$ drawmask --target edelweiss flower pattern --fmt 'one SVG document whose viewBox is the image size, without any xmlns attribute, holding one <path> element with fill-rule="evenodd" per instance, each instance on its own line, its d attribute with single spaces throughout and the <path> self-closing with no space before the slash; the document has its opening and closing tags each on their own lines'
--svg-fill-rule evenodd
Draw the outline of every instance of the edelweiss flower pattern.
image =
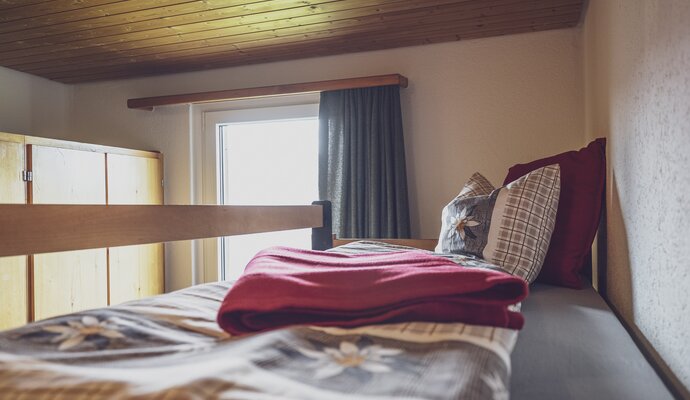
<svg viewBox="0 0 690 400">
<path fill-rule="evenodd" d="M 42 327 L 43 331 L 60 334 L 51 339 L 51 343 L 59 343 L 58 350 L 63 351 L 68 350 L 77 346 L 90 336 L 101 336 L 110 339 L 117 339 L 126 337 L 122 333 L 118 332 L 116 326 L 108 323 L 106 320 L 100 321 L 95 317 L 87 315 L 82 317 L 81 322 L 75 321 L 67 321 L 67 325 L 51 325 Z"/>
<path fill-rule="evenodd" d="M 252 386 L 250 394 L 257 398 L 276 397 L 276 393 L 290 393 L 296 399 L 338 397 L 397 400 L 404 398 L 427 399 L 450 398 L 465 399 L 506 398 L 510 375 L 509 355 L 516 340 L 517 331 L 479 326 L 419 322 L 349 328 L 297 326 L 244 337 L 227 338 L 216 326 L 216 311 L 232 283 L 226 281 L 194 286 L 177 292 L 139 300 L 112 307 L 65 315 L 0 332 L 0 398 L 91 398 L 95 395 L 102 398 L 119 398 L 138 393 L 147 398 L 193 398 L 201 393 L 206 398 L 247 398 L 247 387 L 236 382 L 261 382 Z M 396 246 L 357 243 L 335 251 L 355 254 L 405 250 Z M 482 260 L 470 255 L 444 254 L 454 260 L 463 260 L 480 269 Z M 194 379 L 171 379 L 170 374 L 160 373 L 162 366 L 173 365 L 180 375 Z M 137 373 L 113 375 L 115 370 L 125 368 Z M 319 373 L 320 380 L 315 375 L 322 366 L 330 369 Z M 475 209 L 476 218 L 480 219 L 479 209 Z M 461 207 L 452 211 L 454 216 Z"/>
<path fill-rule="evenodd" d="M 449 225 L 453 228 L 449 230 L 448 235 L 450 238 L 456 231 L 463 241 L 465 241 L 467 235 L 468 236 L 473 239 L 477 237 L 473 233 L 469 228 L 480 225 L 480 222 L 475 220 L 473 215 L 469 215 L 473 210 L 465 208 L 459 213 L 450 217 Z"/>
<path fill-rule="evenodd" d="M 358 368 L 373 373 L 385 373 L 391 371 L 390 365 L 385 364 L 392 360 L 384 357 L 391 357 L 402 353 L 402 350 L 396 349 L 384 348 L 379 345 L 371 345 L 360 348 L 354 343 L 344 341 L 340 343 L 339 349 L 329 347 L 325 347 L 320 351 L 298 347 L 297 349 L 302 355 L 317 361 L 313 366 L 317 371 L 314 377 L 317 379 L 326 379 L 337 375 L 349 368 Z"/>
</svg>

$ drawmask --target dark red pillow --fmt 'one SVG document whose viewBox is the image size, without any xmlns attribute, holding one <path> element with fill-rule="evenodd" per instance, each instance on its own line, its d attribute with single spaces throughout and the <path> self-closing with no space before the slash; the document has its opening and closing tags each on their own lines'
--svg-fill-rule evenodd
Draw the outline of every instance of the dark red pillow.
<svg viewBox="0 0 690 400">
<path fill-rule="evenodd" d="M 579 274 L 585 265 L 589 265 L 587 259 L 599 224 L 606 171 L 605 158 L 606 138 L 600 138 L 578 151 L 570 151 L 524 164 L 518 164 L 511 167 L 505 180 L 504 185 L 532 171 L 550 164 L 559 163 L 561 171 L 561 189 L 555 225 L 542 269 L 535 281 L 573 288 L 583 288 Z"/>
</svg>

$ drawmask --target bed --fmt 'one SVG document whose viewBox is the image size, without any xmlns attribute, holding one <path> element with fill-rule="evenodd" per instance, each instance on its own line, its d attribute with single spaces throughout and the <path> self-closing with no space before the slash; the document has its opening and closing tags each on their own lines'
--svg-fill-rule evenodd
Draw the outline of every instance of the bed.
<svg viewBox="0 0 690 400">
<path fill-rule="evenodd" d="M 669 399 L 673 398 L 657 374 L 643 355 L 619 320 L 599 294 L 589 285 L 583 291 L 537 283 L 530 286 L 530 294 L 521 307 L 526 321 L 524 329 L 520 332 L 512 357 L 512 373 L 510 389 L 512 399 L 602 399 Z"/>
<path fill-rule="evenodd" d="M 0 398 L 31 397 L 63 399 L 80 397 L 95 398 L 165 398 L 320 399 L 435 399 L 458 398 L 466 399 L 507 398 L 510 372 L 510 355 L 517 337 L 517 330 L 458 323 L 438 323 L 418 322 L 363 326 L 349 329 L 308 326 L 297 326 L 244 337 L 233 337 L 219 328 L 216 319 L 221 301 L 233 282 L 220 282 L 196 286 L 176 292 L 107 308 L 91 310 L 36 322 L 20 328 L 0 333 Z M 371 242 L 356 242 L 331 250 L 351 254 L 408 250 L 400 246 Z M 460 263 L 474 262 L 480 268 L 480 260 L 468 260 L 456 255 L 446 255 Z"/>
<path fill-rule="evenodd" d="M 228 333 L 220 316 L 230 294 L 243 283 L 245 275 L 236 282 L 210 283 L 159 296 L 52 318 L 0 333 L 0 398 L 35 398 L 56 399 L 91 398 L 368 399 L 635 399 L 665 399 L 671 396 L 610 309 L 590 285 L 581 291 L 536 283 L 524 302 L 510 301 L 505 315 L 521 314 L 519 324 L 479 324 L 415 319 L 349 326 L 300 323 L 240 336 Z M 311 206 L 277 207 L 207 206 L 128 206 L 0 205 L 0 226 L 13 226 L 12 232 L 0 231 L 0 256 L 179 240 L 286 229 L 313 228 L 312 247 L 317 250 L 331 249 L 333 242 L 329 203 L 321 202 Z M 554 228 L 559 182 L 559 167 L 549 163 L 496 190 L 480 175 L 475 173 L 457 197 L 444 210 L 441 233 L 435 249 L 428 241 L 394 241 L 390 242 L 342 241 L 328 253 L 342 257 L 405 253 L 452 265 L 453 270 L 474 271 L 517 279 L 523 286 L 537 278 L 551 235 L 538 228 L 533 238 L 528 259 L 496 264 L 483 249 L 457 248 L 459 238 L 485 238 L 504 228 L 503 221 L 494 223 L 489 207 L 511 204 L 512 189 L 523 203 L 527 192 L 543 199 L 527 202 L 527 207 L 545 209 L 543 218 L 529 211 L 528 216 Z M 601 200 L 601 192 L 581 191 L 561 197 L 561 206 L 584 192 L 596 203 Z M 592 237 L 575 236 L 587 246 L 591 245 Z M 480 216 L 493 224 L 482 231 Z M 500 245 L 491 244 L 493 254 L 502 252 Z M 591 213 L 590 223 L 600 217 Z M 518 211 L 511 223 L 521 218 Z"/>
<path fill-rule="evenodd" d="M 410 398 L 437 399 L 498 399 L 511 397 L 515 399 L 659 399 L 672 398 L 608 307 L 593 289 L 581 291 L 536 284 L 521 308 L 528 323 L 520 334 L 515 330 L 463 324 L 406 323 L 369 326 L 349 329 L 300 326 L 235 339 L 219 328 L 216 319 L 220 303 L 233 282 L 219 282 L 194 286 L 180 291 L 107 308 L 91 310 L 36 322 L 20 328 L 0 333 L 0 398 L 127 398 L 332 399 L 387 399 Z M 333 250 L 348 253 L 400 251 L 402 246 L 371 242 L 351 242 Z"/>
<path fill-rule="evenodd" d="M 506 398 L 508 377 L 511 370 L 510 388 L 514 399 L 586 398 L 591 399 L 639 398 L 660 399 L 671 397 L 615 317 L 593 289 L 579 291 L 536 284 L 522 308 L 528 324 L 519 336 L 515 330 L 455 324 L 429 324 L 419 323 L 360 328 L 351 330 L 303 327 L 284 329 L 235 341 L 214 323 L 218 307 L 231 282 L 200 285 L 173 293 L 108 308 L 84 312 L 42 321 L 0 334 L 0 398 L 15 398 L 21 395 L 42 398 L 149 398 L 295 398 L 299 399 L 358 398 Z M 324 364 L 327 351 L 358 354 L 368 351 L 383 362 L 352 369 L 350 374 Z M 346 251 L 387 250 L 385 246 L 356 243 L 344 246 Z M 399 360 L 402 349 L 415 356 Z M 467 383 L 473 380 L 487 384 L 478 388 Z M 512 369 L 510 353 L 517 341 L 518 345 L 512 356 Z"/>
</svg>

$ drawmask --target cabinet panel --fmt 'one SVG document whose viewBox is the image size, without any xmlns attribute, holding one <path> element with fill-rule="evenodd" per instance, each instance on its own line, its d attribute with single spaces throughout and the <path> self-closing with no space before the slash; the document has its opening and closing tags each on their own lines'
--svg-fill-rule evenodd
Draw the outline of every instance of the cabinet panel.
<svg viewBox="0 0 690 400">
<path fill-rule="evenodd" d="M 115 154 L 107 154 L 108 200 L 108 204 L 163 204 L 162 169 L 162 161 L 157 158 L 140 157 Z"/>
<path fill-rule="evenodd" d="M 38 320 L 58 315 L 107 305 L 107 272 L 106 249 L 96 249 L 34 255 L 34 319 Z"/>
<path fill-rule="evenodd" d="M 27 256 L 17 256 L 15 257 L 0 257 L 0 330 L 7 329 L 23 325 L 28 321 L 28 295 L 27 291 L 28 287 L 27 276 Z"/>
<path fill-rule="evenodd" d="M 22 178 L 22 172 L 25 168 L 24 153 L 24 145 L 19 140 L 15 142 L 0 140 L 0 203 L 5 204 L 25 204 L 25 184 Z"/>
<path fill-rule="evenodd" d="M 56 315 L 107 305 L 107 263 L 106 248 L 79 251 L 34 255 L 34 316 L 36 320 Z M 32 193 L 33 204 L 105 204 L 106 199 L 105 164 L 105 154 L 78 150 L 33 145 L 26 148 L 31 152 L 31 162 L 33 174 Z"/>
<path fill-rule="evenodd" d="M 19 256 L 15 257 L 0 257 L 0 330 L 12 328 L 25 324 L 28 319 L 28 265 L 26 256 Z M 21 174 L 25 166 L 23 137 L 8 137 L 5 141 L 0 137 L 0 203 L 8 203 L 21 204 L 25 203 L 25 185 Z"/>
<path fill-rule="evenodd" d="M 85 151 L 32 145 L 30 147 L 32 158 L 33 183 L 32 198 L 34 204 L 106 204 L 105 154 Z"/>
<path fill-rule="evenodd" d="M 114 305 L 127 301 L 160 294 L 164 292 L 164 278 L 163 274 L 164 256 L 164 249 L 163 244 L 140 245 L 111 248 L 109 253 L 110 269 L 110 304 Z"/>
<path fill-rule="evenodd" d="M 164 244 L 148 244 L 133 246 L 118 247 L 109 249 L 110 304 L 116 304 L 126 301 L 158 294 L 164 292 Z M 162 171 L 162 161 L 157 158 L 152 158 L 113 154 L 107 154 L 108 204 L 163 204 Z"/>
</svg>

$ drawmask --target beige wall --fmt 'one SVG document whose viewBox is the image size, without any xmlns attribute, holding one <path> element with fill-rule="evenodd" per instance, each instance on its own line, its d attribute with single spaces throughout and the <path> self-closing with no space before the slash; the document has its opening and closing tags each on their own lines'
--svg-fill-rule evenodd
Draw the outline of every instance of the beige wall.
<svg viewBox="0 0 690 400">
<path fill-rule="evenodd" d="M 673 370 L 677 379 L 674 383 L 682 397 L 690 398 L 690 295 L 690 268 L 687 263 L 690 256 L 690 4 L 687 0 L 597 0 L 589 3 L 584 29 L 584 51 L 586 86 L 586 130 L 592 136 L 608 136 L 608 263 L 607 286 L 610 300 L 658 360 Z"/>
<path fill-rule="evenodd" d="M 49 137 L 58 137 L 68 135 L 68 122 L 72 87 L 2 67 L 0 67 L 0 131 L 14 133 L 19 133 Z"/>
<path fill-rule="evenodd" d="M 584 110 L 580 39 L 579 30 L 569 29 L 337 56 L 190 73 L 151 78 L 78 85 L 74 87 L 73 131 L 77 139 L 111 145 L 161 150 L 164 154 L 166 165 L 166 200 L 171 203 L 188 203 L 193 195 L 190 171 L 189 136 L 189 110 L 186 106 L 163 107 L 151 112 L 125 109 L 127 98 L 382 74 L 399 72 L 410 78 L 410 86 L 402 94 L 413 230 L 416 237 L 436 237 L 440 228 L 440 210 L 459 190 L 464 181 L 477 169 L 499 185 L 510 165 L 581 146 L 583 142 Z M 168 289 L 187 286 L 191 278 L 189 267 L 190 247 L 178 246 L 168 270 Z"/>
</svg>

